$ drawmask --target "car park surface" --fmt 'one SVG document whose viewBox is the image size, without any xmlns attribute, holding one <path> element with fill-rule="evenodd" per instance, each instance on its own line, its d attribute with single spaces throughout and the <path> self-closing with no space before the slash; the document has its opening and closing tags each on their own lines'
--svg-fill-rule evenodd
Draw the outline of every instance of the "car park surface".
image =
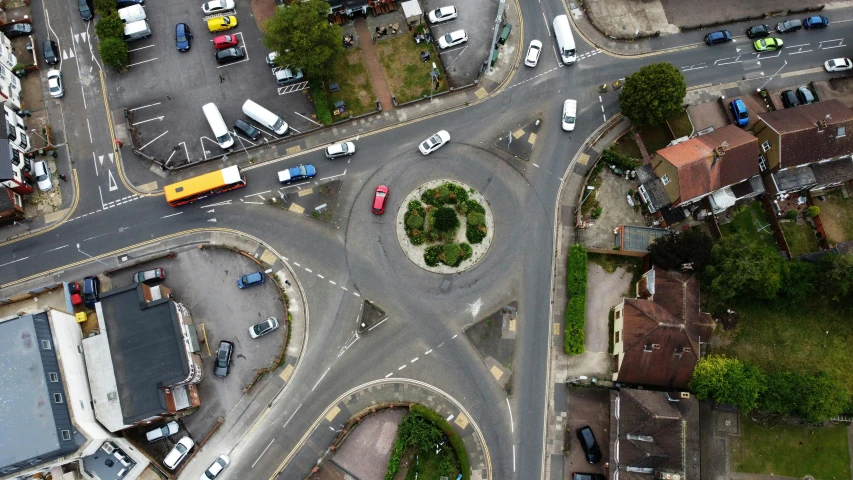
<svg viewBox="0 0 853 480">
<path fill-rule="evenodd" d="M 179 424 L 175 421 L 170 421 L 170 422 L 146 432 L 146 438 L 148 442 L 153 442 L 165 439 L 172 435 L 176 434 L 179 430 Z"/>
<path fill-rule="evenodd" d="M 428 12 L 451 5 L 457 9 L 457 17 L 444 22 L 430 24 L 430 30 L 434 39 L 438 41 L 443 36 L 453 31 L 464 29 L 468 36 L 468 41 L 458 46 L 445 49 L 438 52 L 445 67 L 448 82 L 451 86 L 458 87 L 470 84 L 478 77 L 483 61 L 490 55 L 495 23 L 494 20 L 497 13 L 497 2 L 493 0 L 468 0 L 461 2 L 450 0 L 424 0 L 421 4 L 424 15 L 428 17 Z M 511 35 L 521 35 L 514 31 Z"/>
<path fill-rule="evenodd" d="M 447 49 L 459 45 L 468 41 L 467 33 L 463 30 L 457 30 L 441 36 L 438 40 L 438 45 L 440 49 Z"/>
<path fill-rule="evenodd" d="M 265 335 L 279 328 L 280 325 L 278 321 L 275 317 L 270 317 L 266 319 L 249 327 L 249 334 L 251 338 L 255 339 Z"/>
<path fill-rule="evenodd" d="M 207 21 L 207 25 L 210 32 L 217 32 L 229 30 L 238 27 L 238 22 L 237 17 L 232 15 L 223 16 L 212 18 Z"/>
<path fill-rule="evenodd" d="M 219 344 L 217 351 L 213 372 L 216 377 L 226 377 L 229 372 L 230 366 L 234 352 L 234 343 L 223 339 Z"/>
<path fill-rule="evenodd" d="M 175 470 L 180 463 L 184 460 L 189 452 L 195 445 L 194 441 L 186 436 L 181 438 L 163 460 L 163 464 L 170 470 Z"/>
<path fill-rule="evenodd" d="M 237 279 L 237 284 L 240 289 L 243 289 L 259 285 L 265 283 L 265 276 L 263 272 L 253 272 L 242 276 Z"/>
<path fill-rule="evenodd" d="M 810 104 L 815 102 L 815 98 L 813 92 L 807 87 L 803 86 L 796 89 L 796 94 L 799 101 L 802 105 Z"/>
<path fill-rule="evenodd" d="M 452 6 L 445 6 L 447 7 L 442 7 L 429 11 L 428 16 L 430 23 L 435 24 L 440 23 L 451 20 L 458 17 L 458 12 L 456 8 Z"/>
<path fill-rule="evenodd" d="M 250 124 L 243 120 L 239 119 L 235 121 L 234 126 L 235 131 L 251 140 L 258 140 L 262 135 L 261 131 Z"/>
<path fill-rule="evenodd" d="M 208 15 L 227 11 L 235 9 L 235 2 L 232 0 L 215 0 L 202 4 L 202 10 L 204 15 Z"/>
<path fill-rule="evenodd" d="M 748 125 L 749 121 L 748 111 L 746 106 L 742 99 L 736 99 L 729 102 L 729 107 L 735 119 L 736 124 L 742 127 Z"/>
<path fill-rule="evenodd" d="M 190 42 L 193 37 L 188 25 L 184 23 L 180 23 L 176 25 L 176 46 L 178 51 L 185 52 L 190 49 Z"/>
<path fill-rule="evenodd" d="M 233 62 L 241 60 L 245 58 L 245 51 L 241 48 L 234 47 L 216 51 L 215 56 L 216 62 L 220 64 L 224 64 Z"/>
<path fill-rule="evenodd" d="M 781 98 L 784 108 L 791 108 L 799 106 L 799 102 L 795 94 L 792 90 L 784 90 L 781 94 Z"/>
<path fill-rule="evenodd" d="M 231 47 L 236 47 L 239 43 L 239 38 L 233 35 L 222 35 L 214 38 L 213 41 L 213 45 L 215 50 L 220 50 Z"/>
</svg>

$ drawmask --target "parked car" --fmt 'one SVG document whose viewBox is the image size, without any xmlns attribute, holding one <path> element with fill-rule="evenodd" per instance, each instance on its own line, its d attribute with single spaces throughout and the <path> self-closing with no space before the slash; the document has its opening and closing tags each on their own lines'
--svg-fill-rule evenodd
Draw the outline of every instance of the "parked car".
<svg viewBox="0 0 853 480">
<path fill-rule="evenodd" d="M 274 74 L 277 84 L 280 86 L 296 83 L 304 80 L 304 76 L 303 72 L 301 68 L 297 68 L 295 71 L 288 66 L 288 67 L 278 69 Z"/>
<path fill-rule="evenodd" d="M 231 47 L 238 46 L 239 40 L 235 35 L 222 35 L 214 38 L 213 43 L 215 50 L 220 50 Z"/>
<path fill-rule="evenodd" d="M 379 215 L 384 213 L 385 207 L 386 202 L 389 191 L 388 186 L 380 185 L 376 187 L 374 199 L 372 209 L 373 213 Z"/>
<path fill-rule="evenodd" d="M 572 99 L 568 99 L 564 101 L 561 118 L 561 126 L 564 131 L 573 131 L 575 127 L 577 111 L 577 101 Z"/>
<path fill-rule="evenodd" d="M 8 38 L 12 38 L 20 36 L 31 35 L 33 32 L 33 28 L 31 24 L 27 23 L 17 23 L 8 25 L 2 30 Z"/>
<path fill-rule="evenodd" d="M 187 24 L 185 23 L 178 23 L 176 26 L 176 44 L 177 50 L 181 52 L 187 52 L 190 48 L 190 41 L 193 37 L 193 36 Z"/>
<path fill-rule="evenodd" d="M 727 30 L 722 30 L 720 31 L 712 32 L 708 34 L 704 37 L 704 40 L 707 45 L 713 45 L 730 41 L 732 40 L 732 34 Z"/>
<path fill-rule="evenodd" d="M 158 280 L 165 280 L 165 272 L 163 268 L 156 268 L 151 270 L 141 271 L 136 273 L 133 278 L 136 283 L 141 283 Z"/>
<path fill-rule="evenodd" d="M 100 281 L 96 276 L 84 277 L 82 294 L 85 306 L 89 308 L 94 308 L 95 304 L 99 301 L 100 285 Z"/>
<path fill-rule="evenodd" d="M 450 135 L 446 130 L 442 130 L 427 139 L 419 145 L 419 150 L 423 155 L 427 155 L 431 153 L 439 148 L 445 144 L 450 140 Z"/>
<path fill-rule="evenodd" d="M 36 179 L 39 190 L 44 191 L 49 191 L 53 186 L 49 165 L 44 161 L 38 161 L 33 163 L 33 173 Z"/>
<path fill-rule="evenodd" d="M 796 94 L 801 105 L 805 105 L 810 104 L 815 102 L 815 97 L 811 90 L 808 87 L 802 86 L 797 89 Z"/>
<path fill-rule="evenodd" d="M 771 37 L 757 40 L 754 42 L 754 46 L 755 50 L 760 52 L 767 51 L 774 51 L 782 48 L 784 43 L 781 39 Z"/>
<path fill-rule="evenodd" d="M 587 425 L 577 429 L 577 436 L 584 452 L 586 456 L 586 460 L 591 464 L 600 463 L 602 456 L 602 454 L 599 446 L 590 427 Z"/>
<path fill-rule="evenodd" d="M 55 98 L 59 98 L 63 97 L 64 93 L 64 89 L 61 74 L 59 70 L 52 69 L 47 72 L 47 77 L 49 92 L 51 97 Z"/>
<path fill-rule="evenodd" d="M 145 1 L 135 0 L 117 0 L 117 3 L 116 8 L 119 9 L 126 8 L 135 5 L 143 5 Z"/>
<path fill-rule="evenodd" d="M 43 43 L 43 54 L 45 62 L 49 65 L 56 65 L 59 61 L 59 50 L 57 45 L 53 40 L 48 40 Z"/>
<path fill-rule="evenodd" d="M 216 52 L 215 57 L 218 64 L 223 64 L 232 62 L 240 60 L 245 58 L 245 51 L 241 48 L 232 47 L 232 48 L 223 49 Z"/>
<path fill-rule="evenodd" d="M 234 127 L 236 131 L 242 134 L 248 138 L 253 141 L 257 140 L 262 136 L 262 132 L 258 129 L 246 122 L 239 119 L 235 121 Z"/>
<path fill-rule="evenodd" d="M 202 4 L 203 15 L 207 15 L 224 12 L 225 11 L 234 10 L 235 6 L 234 0 L 215 0 Z"/>
<path fill-rule="evenodd" d="M 848 70 L 853 69 L 853 64 L 849 58 L 836 58 L 825 62 L 825 68 L 827 72 L 839 72 Z"/>
<path fill-rule="evenodd" d="M 800 30 L 803 26 L 801 21 L 796 19 L 792 19 L 777 24 L 776 29 L 777 32 L 782 34 L 794 32 Z"/>
<path fill-rule="evenodd" d="M 184 436 L 178 441 L 170 452 L 166 456 L 163 461 L 164 465 L 170 470 L 175 470 L 180 463 L 184 460 L 189 452 L 195 445 L 192 439 L 187 436 Z"/>
<path fill-rule="evenodd" d="M 149 431 L 145 434 L 148 442 L 153 442 L 161 440 L 173 435 L 179 431 L 179 425 L 176 421 L 172 421 L 162 426 Z"/>
<path fill-rule="evenodd" d="M 742 127 L 747 125 L 749 121 L 748 111 L 746 107 L 744 102 L 740 99 L 736 99 L 729 102 L 729 107 L 735 119 L 736 124 Z"/>
<path fill-rule="evenodd" d="M 525 65 L 530 67 L 534 67 L 538 64 L 538 60 L 540 56 L 542 48 L 542 43 L 537 40 L 532 40 L 530 43 L 527 54 L 524 61 Z"/>
<path fill-rule="evenodd" d="M 769 36 L 772 30 L 768 25 L 762 25 L 755 25 L 750 27 L 746 30 L 746 34 L 748 38 L 760 38 L 764 37 Z"/>
<path fill-rule="evenodd" d="M 344 156 L 352 156 L 355 152 L 355 146 L 353 142 L 340 142 L 342 143 L 333 144 L 326 148 L 325 152 L 326 158 L 333 159 Z"/>
<path fill-rule="evenodd" d="M 265 281 L 265 277 L 263 272 L 254 272 L 249 274 L 239 277 L 237 281 L 238 287 L 242 289 L 251 287 L 257 285 L 263 284 Z"/>
<path fill-rule="evenodd" d="M 827 17 L 820 15 L 817 15 L 806 18 L 803 22 L 806 29 L 821 28 L 826 28 L 829 24 Z"/>
<path fill-rule="evenodd" d="M 589 473 L 574 472 L 572 475 L 572 480 L 606 480 L 605 476 L 601 474 Z"/>
<path fill-rule="evenodd" d="M 232 358 L 234 347 L 233 342 L 222 340 L 219 345 L 216 356 L 216 360 L 214 366 L 214 375 L 218 377 L 225 377 L 228 375 Z"/>
<path fill-rule="evenodd" d="M 457 9 L 453 6 L 446 6 L 430 11 L 428 14 L 428 18 L 430 23 L 434 24 L 444 22 L 458 17 Z"/>
<path fill-rule="evenodd" d="M 467 33 L 463 30 L 456 30 L 458 31 L 451 32 L 439 38 L 438 43 L 440 49 L 445 49 L 453 47 L 461 44 L 467 42 L 468 38 Z"/>
<path fill-rule="evenodd" d="M 210 32 L 214 33 L 216 32 L 225 31 L 236 27 L 238 23 L 236 16 L 225 16 L 212 18 L 207 21 L 207 24 Z"/>
<path fill-rule="evenodd" d="M 255 339 L 260 337 L 270 332 L 279 328 L 279 324 L 278 320 L 274 317 L 270 317 L 265 320 L 253 325 L 249 329 L 249 333 L 251 338 Z"/>
<path fill-rule="evenodd" d="M 298 181 L 306 180 L 312 178 L 316 175 L 316 169 L 311 163 L 306 165 L 301 165 L 278 172 L 278 179 L 281 184 L 287 184 Z"/>
<path fill-rule="evenodd" d="M 786 90 L 781 93 L 781 98 L 784 108 L 790 108 L 794 107 L 799 106 L 799 102 L 795 94 L 792 90 Z"/>
<path fill-rule="evenodd" d="M 204 471 L 199 480 L 212 480 L 218 477 L 219 474 L 230 464 L 230 460 L 228 456 L 223 454 L 223 455 L 218 456 L 216 460 Z"/>
<path fill-rule="evenodd" d="M 278 54 L 277 52 L 271 52 L 267 54 L 266 58 L 266 62 L 269 66 L 273 68 L 277 66 L 276 61 Z"/>
<path fill-rule="evenodd" d="M 93 18 L 93 14 L 92 7 L 90 4 L 90 0 L 78 0 L 78 11 L 84 21 L 88 21 Z"/>
</svg>

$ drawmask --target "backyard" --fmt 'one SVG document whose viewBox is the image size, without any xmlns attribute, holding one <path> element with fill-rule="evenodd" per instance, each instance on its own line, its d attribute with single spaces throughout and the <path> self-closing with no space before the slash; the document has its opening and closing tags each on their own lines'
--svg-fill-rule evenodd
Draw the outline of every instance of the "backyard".
<svg viewBox="0 0 853 480">
<path fill-rule="evenodd" d="M 410 35 L 401 35 L 389 39 L 376 42 L 375 47 L 380 60 L 385 78 L 389 88 L 399 104 L 419 99 L 434 93 L 439 93 L 448 90 L 447 79 L 432 43 L 415 43 Z M 430 75 L 433 61 L 438 66 L 441 78 L 437 89 L 433 90 Z M 423 50 L 431 55 L 431 61 L 422 61 L 420 55 Z"/>
<path fill-rule="evenodd" d="M 677 116 L 667 121 L 668 125 L 676 139 L 679 138 L 691 135 L 694 129 L 686 110 Z"/>
<path fill-rule="evenodd" d="M 818 480 L 851 479 L 850 458 L 848 447 L 848 426 L 844 424 L 821 427 L 800 426 L 781 423 L 768 430 L 747 418 L 743 417 L 741 423 L 742 429 L 741 436 L 734 438 L 730 446 L 731 470 L 739 472 L 801 478 L 810 475 Z"/>
<path fill-rule="evenodd" d="M 328 104 L 333 105 L 337 101 L 341 100 L 345 102 L 348 115 L 357 116 L 377 110 L 376 99 L 367 70 L 362 59 L 361 48 L 352 48 L 347 50 L 336 59 L 334 66 L 334 73 L 331 82 L 339 84 L 339 90 L 329 94 Z"/>
<path fill-rule="evenodd" d="M 808 253 L 820 251 L 820 249 L 814 229 L 808 223 L 781 222 L 780 224 L 791 253 L 792 257 L 797 257 Z"/>
<path fill-rule="evenodd" d="M 636 127 L 622 136 L 612 147 L 615 152 L 626 156 L 635 159 L 642 161 L 642 154 L 633 134 L 634 131 L 638 132 L 650 156 L 656 151 L 666 147 L 673 139 L 666 125 L 649 126 Z M 672 120 L 677 122 L 675 126 L 680 130 L 684 129 L 683 123 L 678 122 L 679 116 Z M 686 117 L 686 113 L 682 116 Z"/>
<path fill-rule="evenodd" d="M 821 212 L 821 218 L 827 237 L 829 244 L 836 244 L 845 241 L 853 240 L 853 199 L 844 197 L 841 190 L 822 195 L 823 201 L 815 197 L 815 205 L 819 207 Z"/>
<path fill-rule="evenodd" d="M 749 238 L 767 246 L 776 249 L 777 245 L 773 237 L 771 228 L 764 215 L 760 201 L 754 201 L 748 204 L 735 207 L 732 211 L 734 215 L 731 222 L 719 226 L 723 235 L 731 235 L 737 233 L 743 233 Z"/>
</svg>

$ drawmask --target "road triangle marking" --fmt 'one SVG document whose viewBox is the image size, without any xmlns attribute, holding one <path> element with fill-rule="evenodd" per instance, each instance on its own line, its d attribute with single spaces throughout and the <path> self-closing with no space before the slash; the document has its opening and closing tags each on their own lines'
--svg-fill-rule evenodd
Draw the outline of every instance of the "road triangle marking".
<svg viewBox="0 0 853 480">
<path fill-rule="evenodd" d="M 112 164 L 114 164 L 114 155 L 113 153 L 109 153 L 108 156 Z"/>
<path fill-rule="evenodd" d="M 108 170 L 109 180 L 108 178 L 109 187 L 109 191 L 114 191 L 118 189 L 116 182 L 112 174 L 111 170 Z"/>
<path fill-rule="evenodd" d="M 100 164 L 102 167 L 103 163 L 104 155 L 101 155 L 98 157 L 99 159 Z"/>
<path fill-rule="evenodd" d="M 216 223 L 216 219 L 214 217 L 213 219 L 209 219 L 208 222 L 211 222 Z"/>
</svg>

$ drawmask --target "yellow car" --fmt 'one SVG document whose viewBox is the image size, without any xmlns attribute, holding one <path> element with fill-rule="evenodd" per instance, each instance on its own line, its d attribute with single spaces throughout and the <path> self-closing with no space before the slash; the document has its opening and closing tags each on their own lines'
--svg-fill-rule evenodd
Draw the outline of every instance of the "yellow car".
<svg viewBox="0 0 853 480">
<path fill-rule="evenodd" d="M 212 18 L 207 21 L 209 31 L 214 33 L 231 29 L 236 27 L 238 23 L 236 16 L 224 16 Z"/>
</svg>

